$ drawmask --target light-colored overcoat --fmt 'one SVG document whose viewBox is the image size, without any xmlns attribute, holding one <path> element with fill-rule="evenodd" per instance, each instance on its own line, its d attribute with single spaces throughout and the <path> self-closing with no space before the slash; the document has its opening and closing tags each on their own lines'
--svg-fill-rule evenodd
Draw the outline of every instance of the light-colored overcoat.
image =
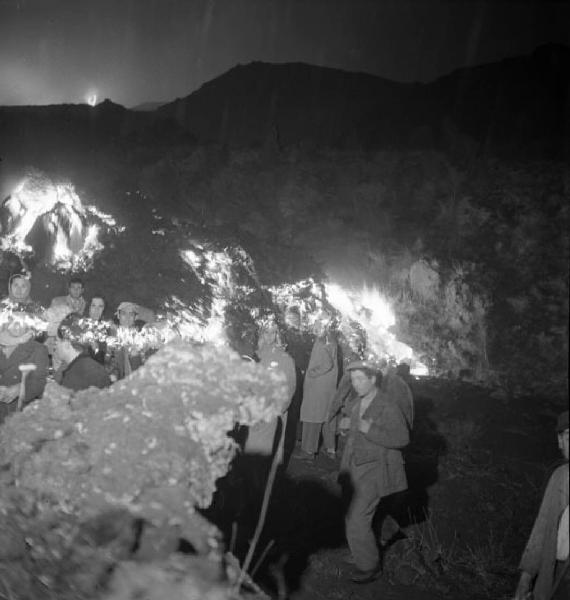
<svg viewBox="0 0 570 600">
<path fill-rule="evenodd" d="M 323 338 L 317 338 L 314 343 L 303 385 L 303 397 L 300 414 L 301 421 L 312 423 L 324 423 L 327 419 L 329 411 L 336 389 L 338 377 L 338 362 L 337 358 L 338 346 L 336 341 L 330 341 Z"/>
</svg>

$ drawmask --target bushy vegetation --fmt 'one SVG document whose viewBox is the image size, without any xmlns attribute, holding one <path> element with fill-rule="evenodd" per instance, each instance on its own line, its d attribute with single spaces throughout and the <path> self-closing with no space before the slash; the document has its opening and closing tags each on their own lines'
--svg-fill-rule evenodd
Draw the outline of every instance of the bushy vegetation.
<svg viewBox="0 0 570 600">
<path fill-rule="evenodd" d="M 113 214 L 128 227 L 124 235 L 107 242 L 106 249 L 89 277 L 92 285 L 106 291 L 111 301 L 126 287 L 134 292 L 140 302 L 156 306 L 170 294 L 187 301 L 201 290 L 186 274 L 177 251 L 189 240 L 243 246 L 251 255 L 261 282 L 267 285 L 295 281 L 309 276 L 326 277 L 343 285 L 375 285 L 390 298 L 398 318 L 395 334 L 422 356 L 436 375 L 449 374 L 503 386 L 507 393 L 539 393 L 547 397 L 567 394 L 568 318 L 568 203 L 570 175 L 564 164 L 544 161 L 510 162 L 476 155 L 473 145 L 466 142 L 452 155 L 429 151 L 345 152 L 297 146 L 281 151 L 273 147 L 233 150 L 224 147 L 182 144 L 167 148 L 123 143 L 93 151 L 88 164 L 78 155 L 71 162 L 54 154 L 35 165 L 57 176 L 67 169 L 83 200 Z"/>
<path fill-rule="evenodd" d="M 440 153 L 424 152 L 368 154 L 294 149 L 281 153 L 264 150 L 232 151 L 204 147 L 164 158 L 139 170 L 140 189 L 165 211 L 172 211 L 212 236 L 241 243 L 252 255 L 262 282 L 270 283 L 314 275 L 328 277 L 346 285 L 376 284 L 392 301 L 398 316 L 397 335 L 427 359 L 435 373 L 449 373 L 506 386 L 512 391 L 539 389 L 546 394 L 564 394 L 568 351 L 568 170 L 561 164 L 546 162 L 510 164 L 491 159 L 470 157 L 456 162 Z"/>
</svg>

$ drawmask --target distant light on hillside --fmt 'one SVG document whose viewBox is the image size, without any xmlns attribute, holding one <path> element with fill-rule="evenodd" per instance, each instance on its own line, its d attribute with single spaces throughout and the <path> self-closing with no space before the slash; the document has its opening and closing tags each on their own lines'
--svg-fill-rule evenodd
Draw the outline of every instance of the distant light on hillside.
<svg viewBox="0 0 570 600">
<path fill-rule="evenodd" d="M 97 104 L 98 98 L 98 94 L 95 92 L 88 92 L 85 97 L 85 99 L 86 103 L 93 107 Z"/>
</svg>

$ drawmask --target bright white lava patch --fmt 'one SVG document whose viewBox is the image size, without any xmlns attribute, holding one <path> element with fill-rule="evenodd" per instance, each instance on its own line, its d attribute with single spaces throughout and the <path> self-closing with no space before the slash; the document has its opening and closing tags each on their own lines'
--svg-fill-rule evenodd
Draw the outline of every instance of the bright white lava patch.
<svg viewBox="0 0 570 600">
<path fill-rule="evenodd" d="M 38 220 L 42 222 L 51 242 L 49 262 L 56 268 L 66 270 L 85 270 L 91 267 L 95 254 L 103 248 L 98 239 L 98 234 L 102 228 L 119 231 L 112 216 L 99 212 L 96 207 L 83 205 L 72 184 L 68 182 L 56 183 L 38 172 L 24 179 L 16 188 L 2 207 L 10 214 L 10 227 L 1 233 L 0 248 L 14 253 L 22 257 L 35 251 L 26 240 Z"/>
<path fill-rule="evenodd" d="M 366 332 L 366 350 L 377 357 L 385 357 L 395 359 L 398 363 L 404 362 L 410 365 L 410 372 L 414 375 L 428 375 L 428 368 L 417 359 L 411 347 L 399 341 L 389 329 L 396 324 L 396 318 L 389 300 L 377 288 L 365 286 L 359 289 L 345 289 L 338 284 L 326 283 L 324 285 L 328 302 L 342 315 L 340 330 L 345 332 L 345 336 L 350 339 L 351 321 L 358 323 L 362 330 Z"/>
<path fill-rule="evenodd" d="M 332 318 L 330 307 L 334 309 L 339 320 L 339 331 L 354 351 L 359 351 L 364 342 L 364 352 L 377 358 L 386 358 L 409 364 L 411 375 L 429 375 L 428 367 L 419 360 L 411 347 L 399 341 L 390 329 L 396 324 L 396 317 L 390 300 L 375 287 L 345 288 L 335 283 L 318 284 L 310 278 L 296 283 L 264 288 L 286 317 L 293 307 L 297 314 L 297 324 L 292 326 L 300 331 L 312 332 L 315 322 Z M 209 286 L 212 294 L 212 305 L 209 315 L 205 313 L 202 306 L 186 307 L 177 299 L 173 299 L 171 309 L 175 309 L 178 332 L 185 336 L 202 341 L 206 340 L 218 343 L 226 343 L 223 326 L 224 322 L 224 310 L 229 300 L 239 292 L 233 272 L 233 258 L 225 251 L 212 251 L 196 246 L 192 249 L 180 251 L 181 257 L 202 283 Z M 361 335 L 365 332 L 365 341 Z"/>
<path fill-rule="evenodd" d="M 93 107 L 97 104 L 98 99 L 98 95 L 97 92 L 91 91 L 92 92 L 88 92 L 85 96 L 85 100 L 87 104 Z"/>
</svg>

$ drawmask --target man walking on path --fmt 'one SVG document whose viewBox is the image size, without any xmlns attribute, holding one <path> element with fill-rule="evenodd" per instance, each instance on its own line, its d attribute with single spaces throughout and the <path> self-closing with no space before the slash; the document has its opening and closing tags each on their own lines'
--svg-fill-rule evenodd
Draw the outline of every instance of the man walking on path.
<svg viewBox="0 0 570 600">
<path fill-rule="evenodd" d="M 406 417 L 397 402 L 381 389 L 382 375 L 379 366 L 370 361 L 356 361 L 348 365 L 352 384 L 357 396 L 348 410 L 348 415 L 341 419 L 339 426 L 348 436 L 341 463 L 341 474 L 348 477 L 352 494 L 350 505 L 345 519 L 347 539 L 356 570 L 351 579 L 356 583 L 369 583 L 381 574 L 380 556 L 372 523 L 378 504 L 382 498 L 407 489 L 402 450 L 409 442 L 409 430 Z"/>
</svg>

